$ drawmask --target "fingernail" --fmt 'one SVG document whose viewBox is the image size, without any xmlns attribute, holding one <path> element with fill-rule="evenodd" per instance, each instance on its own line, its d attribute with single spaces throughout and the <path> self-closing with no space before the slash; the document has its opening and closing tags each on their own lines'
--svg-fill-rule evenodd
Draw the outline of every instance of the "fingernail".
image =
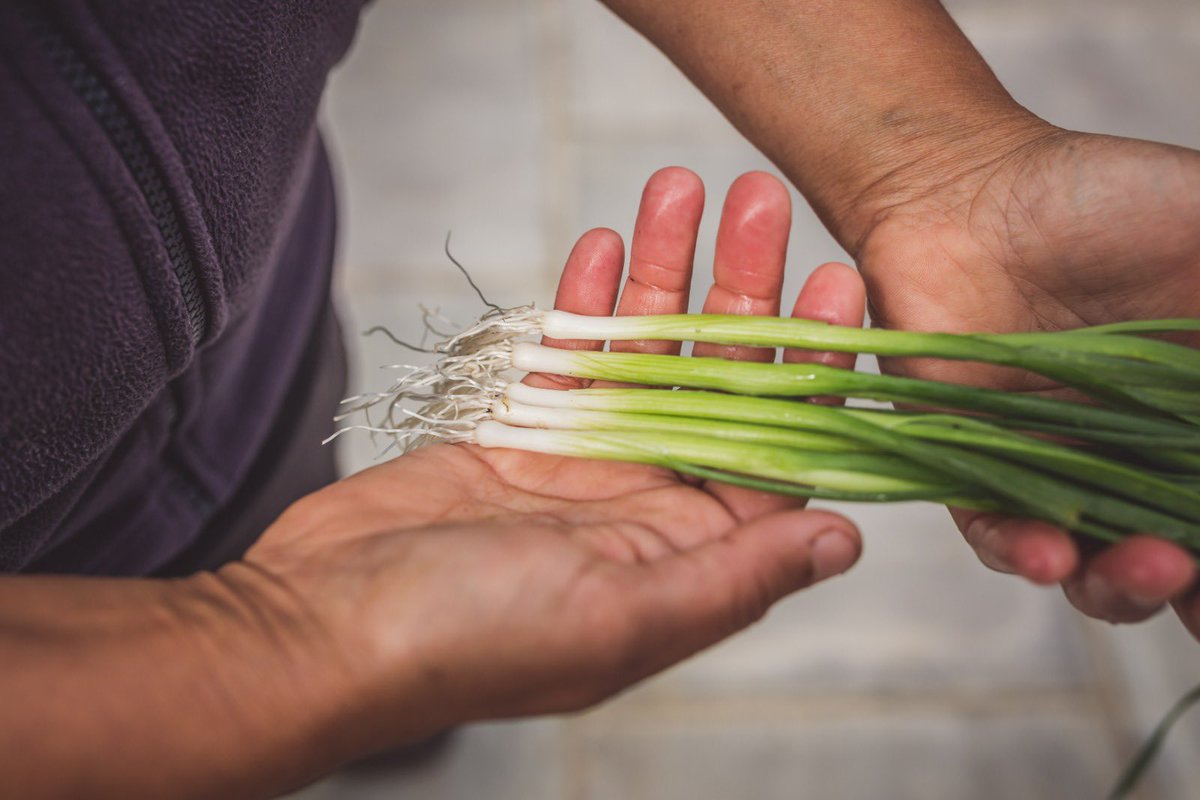
<svg viewBox="0 0 1200 800">
<path fill-rule="evenodd" d="M 845 572 L 856 561 L 858 554 L 858 546 L 844 530 L 834 528 L 820 533 L 811 545 L 812 572 L 814 581 L 820 581 Z"/>
</svg>

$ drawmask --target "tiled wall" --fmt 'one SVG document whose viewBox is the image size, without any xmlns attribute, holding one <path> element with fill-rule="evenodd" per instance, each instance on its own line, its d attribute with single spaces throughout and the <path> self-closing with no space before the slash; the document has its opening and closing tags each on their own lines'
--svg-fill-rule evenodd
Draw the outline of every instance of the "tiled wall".
<svg viewBox="0 0 1200 800">
<path fill-rule="evenodd" d="M 298 795 L 303 798 L 448 798 L 712 800 L 728 798 L 951 799 L 1099 797 L 1132 746 L 1178 693 L 1200 679 L 1200 650 L 1169 617 L 1126 630 L 1083 621 L 1054 590 L 1031 587 L 980 568 L 939 508 L 908 506 L 845 509 L 864 529 L 867 545 L 862 563 L 845 577 L 783 603 L 761 625 L 594 712 L 574 718 L 491 724 L 462 731 L 440 756 L 417 767 L 350 771 Z M 419 302 L 465 324 L 481 307 L 442 254 L 443 237 L 453 229 L 453 251 L 490 295 L 502 304 L 550 300 L 558 267 L 576 235 L 598 224 L 629 234 L 642 182 L 658 166 L 682 163 L 703 176 L 713 209 L 736 174 L 770 166 L 657 52 L 592 0 L 419 0 L 378 4 L 366 15 L 358 45 L 333 82 L 325 113 L 343 181 L 342 300 L 353 329 L 384 323 L 404 337 L 421 337 Z M 1200 3 L 1163 0 L 958 0 L 949 7 L 1017 98 L 1057 124 L 1200 146 Z M 1182 728 L 1143 798 L 1200 798 L 1200 721 Z M 845 256 L 798 198 L 791 249 L 791 288 L 818 262 Z M 375 367 L 408 357 L 381 339 L 354 340 L 359 385 L 371 389 L 387 380 Z M 343 437 L 347 470 L 371 463 L 370 441 Z M 697 264 L 711 262 L 715 212 L 707 213 Z"/>
</svg>

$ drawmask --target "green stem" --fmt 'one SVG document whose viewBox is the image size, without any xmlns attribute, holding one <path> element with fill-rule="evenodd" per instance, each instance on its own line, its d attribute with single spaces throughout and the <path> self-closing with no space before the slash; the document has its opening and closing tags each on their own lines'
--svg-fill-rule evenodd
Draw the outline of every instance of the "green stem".
<svg viewBox="0 0 1200 800">
<path fill-rule="evenodd" d="M 559 350 L 531 344 L 517 344 L 513 350 L 513 364 L 520 370 L 551 372 L 585 378 L 708 389 L 748 395 L 779 396 L 805 396 L 828 395 L 918 404 L 1003 415 L 1016 419 L 1055 424 L 1078 430 L 1107 430 L 1163 436 L 1177 449 L 1200 449 L 1200 429 L 1176 421 L 1139 416 L 1081 404 L 965 386 L 884 375 L 862 373 L 814 364 L 767 364 L 716 359 L 642 354 Z"/>
<path fill-rule="evenodd" d="M 1003 455 L 1018 462 L 1062 476 L 1070 480 L 1091 485 L 1196 522 L 1200 524 L 1200 494 L 1143 471 L 1075 449 L 998 428 L 980 420 L 939 414 L 902 416 L 882 415 L 871 411 L 848 409 L 848 414 L 918 438 L 954 444 Z"/>
<path fill-rule="evenodd" d="M 1121 774 L 1108 795 L 1108 800 L 1122 800 L 1127 797 L 1155 758 L 1170 730 L 1188 709 L 1200 701 L 1200 686 L 1196 686 L 1179 699 L 1159 723 Z"/>
<path fill-rule="evenodd" d="M 861 443 L 844 437 L 816 431 L 734 421 L 655 414 L 569 408 L 548 408 L 503 400 L 493 406 L 493 418 L 510 425 L 557 430 L 605 430 L 631 432 L 689 434 L 749 443 L 767 444 L 811 452 L 846 453 L 879 452 Z"/>
<path fill-rule="evenodd" d="M 483 422 L 477 430 L 477 440 L 485 447 L 500 446 L 570 456 L 635 462 L 672 467 L 684 463 L 768 480 L 808 486 L 826 499 L 858 499 L 882 496 L 918 499 L 968 494 L 967 486 L 938 472 L 887 454 L 811 453 L 770 445 L 737 442 L 687 434 L 602 431 L 545 430 L 511 427 L 498 422 Z"/>
<path fill-rule="evenodd" d="M 656 315 L 635 317 L 588 317 L 553 310 L 542 315 L 542 329 L 551 337 L 608 340 L 653 339 L 863 353 L 897 357 L 926 357 L 982 362 L 1032 371 L 1122 407 L 1158 409 L 1126 384 L 1200 386 L 1200 370 L 1163 369 L 1160 365 L 1112 357 L 1077 347 L 1046 348 L 1034 337 L 1054 334 L 1035 334 L 1019 339 L 991 335 L 932 333 L 839 326 L 808 319 L 709 314 Z"/>
<path fill-rule="evenodd" d="M 1019 345 L 1036 345 L 1047 349 L 1080 351 L 1119 358 L 1136 360 L 1159 365 L 1178 374 L 1182 373 L 1194 381 L 1200 374 L 1200 352 L 1193 348 L 1158 340 L 1129 335 L 1092 333 L 1093 329 L 1049 333 L 999 334 L 981 336 L 991 341 Z"/>
<path fill-rule="evenodd" d="M 1132 531 L 1149 532 L 1194 546 L 1200 543 L 1198 526 L 1164 513 L 1093 492 L 1041 473 L 1037 473 L 998 458 L 916 438 L 850 416 L 842 409 L 799 402 L 701 392 L 643 389 L 596 389 L 562 392 L 510 386 L 510 392 L 523 402 L 582 407 L 591 402 L 593 408 L 721 419 L 819 431 L 853 439 L 947 475 L 952 475 L 1041 518 L 1070 529 L 1077 529 L 1084 516 Z"/>
<path fill-rule="evenodd" d="M 1200 319 L 1194 318 L 1167 318 L 1165 319 L 1124 321 L 1081 328 L 1070 332 L 1081 334 L 1131 334 L 1200 331 Z"/>
<path fill-rule="evenodd" d="M 921 501 L 933 502 L 960 508 L 970 508 L 983 511 L 998 511 L 999 507 L 981 498 L 964 495 L 943 494 L 941 490 L 902 492 L 886 492 L 852 495 L 843 491 L 832 497 L 829 491 L 784 482 L 761 479 L 743 474 L 708 468 L 689 463 L 667 460 L 658 465 L 677 472 L 708 480 L 776 494 L 813 499 L 886 503 Z"/>
<path fill-rule="evenodd" d="M 993 453 L 1034 468 L 1056 474 L 1074 482 L 1087 484 L 1200 524 L 1200 494 L 1162 478 L 1098 456 L 999 428 L 975 419 L 939 414 L 890 414 L 860 409 L 839 409 L 834 412 L 913 437 Z M 553 429 L 639 431 L 652 435 L 661 432 L 691 434 L 812 451 L 839 452 L 861 452 L 868 446 L 844 436 L 779 426 L 778 420 L 747 422 L 742 419 L 713 419 L 627 411 L 540 407 L 507 400 L 495 405 L 493 416 L 506 424 Z"/>
</svg>

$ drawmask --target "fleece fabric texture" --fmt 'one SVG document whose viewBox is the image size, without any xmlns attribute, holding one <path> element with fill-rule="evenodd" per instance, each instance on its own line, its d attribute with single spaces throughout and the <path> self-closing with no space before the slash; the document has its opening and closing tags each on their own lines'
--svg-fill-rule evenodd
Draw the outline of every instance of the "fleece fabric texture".
<svg viewBox="0 0 1200 800">
<path fill-rule="evenodd" d="M 349 47 L 361 8 L 357 2 L 214 0 L 205 3 L 117 0 L 0 3 L 0 569 L 147 575 L 184 552 L 221 551 L 221 531 L 210 526 L 262 459 L 268 433 L 278 442 L 290 394 L 304 389 L 296 374 L 328 301 L 334 230 L 332 179 L 314 120 L 327 73 Z M 317 437 L 318 431 L 295 430 L 295 437 Z"/>
</svg>

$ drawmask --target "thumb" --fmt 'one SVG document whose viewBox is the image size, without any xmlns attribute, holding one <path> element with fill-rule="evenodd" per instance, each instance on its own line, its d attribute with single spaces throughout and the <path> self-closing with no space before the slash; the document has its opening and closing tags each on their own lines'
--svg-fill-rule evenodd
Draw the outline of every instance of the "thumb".
<svg viewBox="0 0 1200 800">
<path fill-rule="evenodd" d="M 637 650 L 662 657 L 662 664 L 648 665 L 653 672 L 713 644 L 759 620 L 776 601 L 796 591 L 850 569 L 861 553 L 861 539 L 855 526 L 848 519 L 830 512 L 792 509 L 765 515 L 739 526 L 722 537 L 671 557 L 646 564 L 644 579 L 638 581 L 635 603 L 642 624 L 637 627 L 645 638 Z"/>
</svg>

